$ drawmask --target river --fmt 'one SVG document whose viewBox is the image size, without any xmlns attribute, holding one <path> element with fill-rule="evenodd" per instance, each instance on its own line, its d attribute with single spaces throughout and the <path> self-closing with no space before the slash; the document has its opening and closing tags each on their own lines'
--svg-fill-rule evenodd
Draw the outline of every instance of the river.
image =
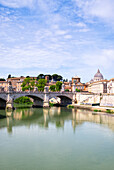
<svg viewBox="0 0 114 170">
<path fill-rule="evenodd" d="M 17 109 L 12 112 L 5 113 L 5 110 L 0 110 L 0 114 L 4 115 L 6 114 L 10 116 L 0 120 L 0 170 L 114 170 L 114 116 L 103 114 L 102 112 L 100 115 L 94 114 L 92 111 L 71 109 L 56 107 L 52 107 L 48 109 L 39 108 Z"/>
</svg>

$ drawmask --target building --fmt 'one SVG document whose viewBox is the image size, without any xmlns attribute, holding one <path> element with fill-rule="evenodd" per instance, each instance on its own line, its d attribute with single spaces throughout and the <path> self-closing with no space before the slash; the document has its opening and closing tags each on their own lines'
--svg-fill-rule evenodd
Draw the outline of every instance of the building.
<svg viewBox="0 0 114 170">
<path fill-rule="evenodd" d="M 93 82 L 94 80 L 94 82 L 104 80 L 104 78 L 102 74 L 101 75 L 99 68 L 97 72 L 94 76 Z"/>
<path fill-rule="evenodd" d="M 104 80 L 104 78 L 99 69 L 98 69 L 97 73 L 93 76 L 95 77 L 89 81 L 88 84 L 92 84 L 91 83 L 99 81 Z"/>
<path fill-rule="evenodd" d="M 14 91 L 22 91 L 22 87 L 21 87 L 23 80 L 24 82 L 25 77 L 15 77 L 13 78 L 8 78 L 7 80 L 12 86 Z"/>
<path fill-rule="evenodd" d="M 8 82 L 6 81 L 0 81 L 0 92 L 7 91 L 8 91 Z"/>
<path fill-rule="evenodd" d="M 114 78 L 113 78 L 109 80 L 107 84 L 107 93 L 109 93 L 114 94 Z"/>
<path fill-rule="evenodd" d="M 85 83 L 81 83 L 81 78 L 77 76 L 73 77 L 72 78 L 72 87 L 73 89 L 73 84 L 75 84 L 76 88 L 77 89 L 81 91 L 85 91 L 86 90 L 86 86 Z"/>
<path fill-rule="evenodd" d="M 82 79 L 77 76 L 73 77 L 72 78 L 72 84 L 75 83 L 81 82 L 79 81 Z"/>
<path fill-rule="evenodd" d="M 100 80 L 102 81 L 97 81 L 92 83 L 88 85 L 88 92 L 95 93 L 107 93 L 107 84 L 108 80 Z"/>
</svg>

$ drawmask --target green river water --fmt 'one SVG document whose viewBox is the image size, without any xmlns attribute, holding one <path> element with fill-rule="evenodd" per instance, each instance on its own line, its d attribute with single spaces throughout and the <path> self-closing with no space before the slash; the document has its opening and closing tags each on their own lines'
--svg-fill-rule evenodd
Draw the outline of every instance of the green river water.
<svg viewBox="0 0 114 170">
<path fill-rule="evenodd" d="M 19 109 L 14 110 L 13 113 L 6 113 L 2 110 L 0 110 L 0 114 L 4 115 L 6 114 L 10 116 L 4 119 L 0 119 L 0 170 L 114 170 L 114 116 L 103 114 L 97 115 L 91 112 L 92 111 L 71 109 L 57 107 L 53 107 L 48 109 L 37 108 Z"/>
</svg>

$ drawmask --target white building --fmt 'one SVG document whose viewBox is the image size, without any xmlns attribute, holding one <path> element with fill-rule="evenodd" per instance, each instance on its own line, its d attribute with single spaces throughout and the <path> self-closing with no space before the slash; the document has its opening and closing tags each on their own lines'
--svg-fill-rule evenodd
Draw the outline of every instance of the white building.
<svg viewBox="0 0 114 170">
<path fill-rule="evenodd" d="M 90 84 L 89 83 L 88 90 L 89 92 L 96 93 L 107 93 L 107 82 L 109 81 L 105 80 L 100 80 L 102 81 L 97 81 Z"/>
<path fill-rule="evenodd" d="M 107 84 L 107 93 L 109 93 L 114 94 L 114 78 L 112 78 L 112 80 L 111 78 Z"/>
</svg>

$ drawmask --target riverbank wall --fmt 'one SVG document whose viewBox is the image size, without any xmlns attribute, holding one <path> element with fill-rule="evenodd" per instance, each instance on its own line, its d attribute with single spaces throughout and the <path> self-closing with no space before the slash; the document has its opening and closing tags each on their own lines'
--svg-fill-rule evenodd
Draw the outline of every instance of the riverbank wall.
<svg viewBox="0 0 114 170">
<path fill-rule="evenodd" d="M 108 112 L 113 114 L 114 116 L 114 108 L 112 107 L 105 107 L 97 106 L 85 105 L 73 104 L 75 105 L 71 105 L 77 108 L 78 109 L 84 109 L 98 112 L 107 112 L 108 114 Z"/>
<path fill-rule="evenodd" d="M 90 105 L 94 104 L 99 103 L 100 106 L 103 107 L 114 107 L 114 94 L 101 94 L 87 93 L 77 93 L 76 96 L 76 100 L 78 105 L 86 105 L 84 104 L 88 105 L 86 104 Z"/>
</svg>

